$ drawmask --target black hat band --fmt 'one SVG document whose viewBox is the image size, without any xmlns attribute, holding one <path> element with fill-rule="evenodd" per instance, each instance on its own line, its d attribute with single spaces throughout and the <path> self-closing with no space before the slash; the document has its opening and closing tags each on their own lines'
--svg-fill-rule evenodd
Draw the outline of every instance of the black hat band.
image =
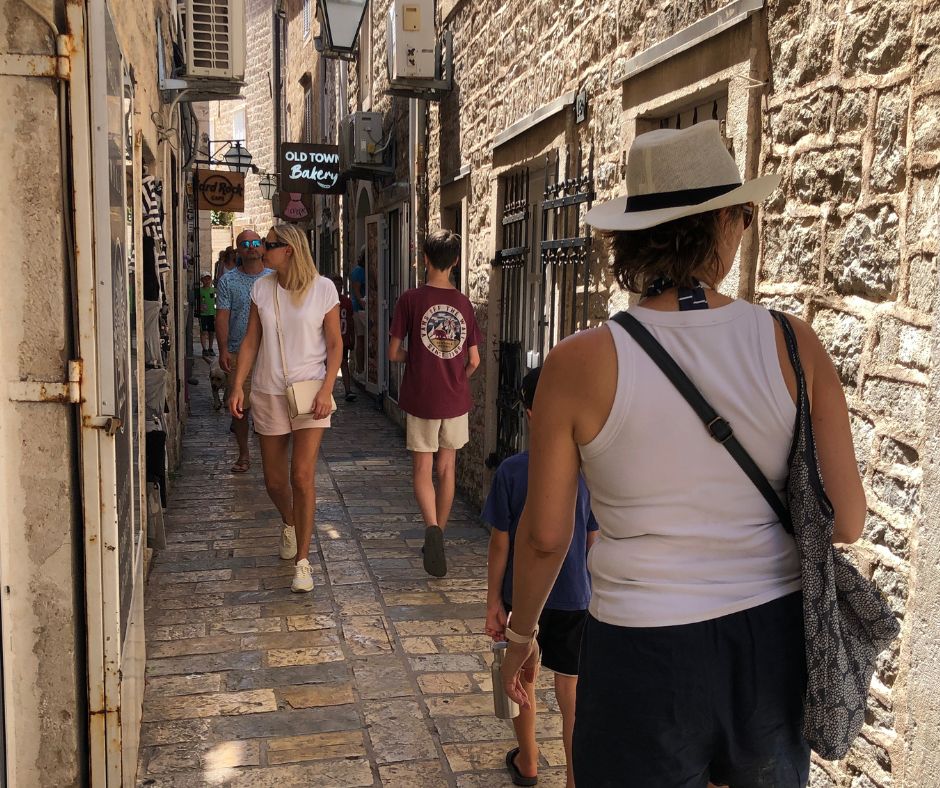
<svg viewBox="0 0 940 788">
<path fill-rule="evenodd" d="M 625 213 L 649 211 L 666 208 L 681 207 L 699 204 L 732 191 L 740 187 L 742 183 L 736 183 L 717 186 L 631 196 L 627 198 Z"/>
</svg>

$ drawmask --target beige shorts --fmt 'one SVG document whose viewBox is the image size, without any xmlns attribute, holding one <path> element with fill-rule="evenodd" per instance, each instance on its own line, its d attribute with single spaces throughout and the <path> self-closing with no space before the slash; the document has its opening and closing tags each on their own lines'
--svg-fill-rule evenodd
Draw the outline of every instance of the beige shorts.
<svg viewBox="0 0 940 788">
<path fill-rule="evenodd" d="M 289 414 L 286 396 L 254 392 L 251 399 L 252 411 L 255 432 L 261 435 L 284 435 L 301 429 L 318 428 L 329 428 L 331 424 L 331 416 L 317 420 L 309 416 L 299 416 L 291 420 Z"/>
<path fill-rule="evenodd" d="M 244 404 L 243 410 L 248 410 L 252 405 L 251 401 L 252 387 L 252 377 L 253 369 L 248 371 L 248 374 L 243 384 Z M 227 378 L 227 383 L 234 381 L 237 364 L 237 354 L 233 354 L 231 366 L 231 371 Z M 225 395 L 226 403 L 229 396 L 229 391 L 226 390 Z"/>
<path fill-rule="evenodd" d="M 423 419 L 407 414 L 406 442 L 407 450 L 416 452 L 429 453 L 435 453 L 441 448 L 458 450 L 467 444 L 469 439 L 468 414 L 448 419 Z"/>
<path fill-rule="evenodd" d="M 363 336 L 366 334 L 367 324 L 366 313 L 365 308 L 359 311 L 353 313 L 353 318 L 355 333 L 358 336 Z"/>
</svg>

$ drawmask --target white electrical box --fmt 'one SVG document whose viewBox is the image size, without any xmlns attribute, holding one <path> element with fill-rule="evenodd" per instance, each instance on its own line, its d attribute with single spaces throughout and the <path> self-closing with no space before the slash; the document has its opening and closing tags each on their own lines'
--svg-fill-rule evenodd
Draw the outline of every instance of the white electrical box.
<svg viewBox="0 0 940 788">
<path fill-rule="evenodd" d="M 245 11 L 245 0 L 185 0 L 180 5 L 181 23 L 185 46 L 185 77 L 192 78 L 228 79 L 239 81 L 244 81 L 246 52 Z"/>
<path fill-rule="evenodd" d="M 359 167 L 381 167 L 384 162 L 384 154 L 386 146 L 383 142 L 383 114 L 375 112 L 359 112 L 348 115 L 341 121 L 340 136 L 340 167 L 343 172 Z"/>
<path fill-rule="evenodd" d="M 392 0 L 388 16 L 388 59 L 389 79 L 393 82 L 399 79 L 434 79 L 436 75 L 436 63 L 435 52 L 437 40 L 434 13 L 434 0 Z"/>
</svg>

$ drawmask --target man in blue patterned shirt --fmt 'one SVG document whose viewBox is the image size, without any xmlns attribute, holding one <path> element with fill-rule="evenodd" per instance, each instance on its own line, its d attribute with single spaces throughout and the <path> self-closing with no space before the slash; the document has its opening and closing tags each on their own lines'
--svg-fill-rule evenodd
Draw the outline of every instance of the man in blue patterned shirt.
<svg viewBox="0 0 940 788">
<path fill-rule="evenodd" d="M 253 230 L 245 230 L 236 238 L 236 249 L 242 264 L 222 276 L 218 283 L 216 296 L 216 332 L 219 348 L 219 362 L 222 369 L 231 375 L 237 363 L 237 354 L 246 333 L 251 304 L 251 290 L 254 282 L 272 271 L 262 266 L 263 244 L 261 237 Z M 232 418 L 231 430 L 235 435 L 239 452 L 237 460 L 231 469 L 233 473 L 243 473 L 250 469 L 248 420 Z M 245 411 L 250 407 L 251 376 L 250 372 L 243 388 L 247 405 Z"/>
</svg>

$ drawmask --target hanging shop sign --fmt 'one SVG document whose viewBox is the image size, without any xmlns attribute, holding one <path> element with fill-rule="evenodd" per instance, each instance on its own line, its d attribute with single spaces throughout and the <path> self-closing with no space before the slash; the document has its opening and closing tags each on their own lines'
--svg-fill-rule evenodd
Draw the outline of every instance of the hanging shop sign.
<svg viewBox="0 0 940 788">
<path fill-rule="evenodd" d="M 222 211 L 236 213 L 244 211 L 244 174 L 240 172 L 234 172 L 211 170 L 195 170 L 194 175 L 194 181 L 197 194 L 197 206 L 199 210 Z"/>
<path fill-rule="evenodd" d="M 313 215 L 313 200 L 312 195 L 299 192 L 289 192 L 279 191 L 275 199 L 275 216 L 289 222 L 298 223 L 309 221 Z"/>
<path fill-rule="evenodd" d="M 280 149 L 279 171 L 280 175 L 280 191 L 288 193 L 321 194 L 342 194 L 346 186 L 340 176 L 340 159 L 338 146 L 297 143 L 283 143 Z"/>
</svg>

